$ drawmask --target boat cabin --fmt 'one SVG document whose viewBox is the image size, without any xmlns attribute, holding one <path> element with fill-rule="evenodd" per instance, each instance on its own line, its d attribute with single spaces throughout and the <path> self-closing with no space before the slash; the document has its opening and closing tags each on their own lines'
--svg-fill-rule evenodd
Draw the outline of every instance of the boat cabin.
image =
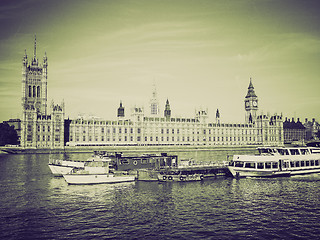
<svg viewBox="0 0 320 240">
<path fill-rule="evenodd" d="M 257 149 L 259 153 L 258 155 L 307 155 L 313 153 L 310 148 L 259 148 Z"/>
<path fill-rule="evenodd" d="M 168 155 L 167 153 L 155 154 L 148 154 L 134 155 L 119 153 L 111 154 L 109 153 L 105 155 L 112 159 L 111 160 L 110 167 L 114 169 L 119 171 L 123 171 L 139 169 L 158 169 L 170 167 L 174 167 L 178 166 L 178 156 L 176 155 Z"/>
</svg>

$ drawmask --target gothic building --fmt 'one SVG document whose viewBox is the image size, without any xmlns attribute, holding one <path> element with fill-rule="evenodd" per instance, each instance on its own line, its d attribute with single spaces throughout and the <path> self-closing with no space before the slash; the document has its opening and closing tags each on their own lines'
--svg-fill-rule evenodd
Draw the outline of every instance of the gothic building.
<svg viewBox="0 0 320 240">
<path fill-rule="evenodd" d="M 168 98 L 164 107 L 163 116 L 159 111 L 159 105 L 155 87 L 150 102 L 150 114 L 146 114 L 143 107 L 134 107 L 129 115 L 125 114 L 125 108 L 121 101 L 117 113 L 117 120 L 108 120 L 86 119 L 82 118 L 65 120 L 64 102 L 59 105 L 52 102 L 48 108 L 47 98 L 48 60 L 45 54 L 41 63 L 37 60 L 36 51 L 36 38 L 35 40 L 33 57 L 29 60 L 26 51 L 22 61 L 22 108 L 21 131 L 21 146 L 30 148 L 62 148 L 64 144 L 72 146 L 93 146 L 122 145 L 205 145 L 209 146 L 232 145 L 283 145 L 284 140 L 282 115 L 258 115 L 258 99 L 251 78 L 245 100 L 245 123 L 222 123 L 220 119 L 220 113 L 217 108 L 215 121 L 209 122 L 207 109 L 197 109 L 193 118 L 173 117 Z"/>
<path fill-rule="evenodd" d="M 50 106 L 50 111 L 47 110 L 47 81 L 48 77 L 47 73 L 48 63 L 46 52 L 43 58 L 42 64 L 38 61 L 36 54 L 36 39 L 35 37 L 34 48 L 34 55 L 29 61 L 26 50 L 22 61 L 22 108 L 21 131 L 21 147 L 48 148 L 59 148 L 64 146 L 64 104 L 58 105 L 52 102 Z"/>
<path fill-rule="evenodd" d="M 80 119 L 71 120 L 69 133 L 70 137 L 66 143 L 71 146 L 108 145 L 206 145 L 211 146 L 218 145 L 283 145 L 283 127 L 282 116 L 276 115 L 272 116 L 266 115 L 258 115 L 258 98 L 255 93 L 251 78 L 245 100 L 246 119 L 244 123 L 220 123 L 220 111 L 217 109 L 215 122 L 208 122 L 208 110 L 199 109 L 195 113 L 194 118 L 178 118 L 172 117 L 168 98 L 165 104 L 163 116 L 159 116 L 155 111 L 151 111 L 151 115 L 147 115 L 142 107 L 134 107 L 131 112 L 131 116 L 127 118 L 119 118 L 115 121 L 106 120 Z M 150 109 L 158 109 L 155 93 L 150 105 Z M 124 109 L 122 109 L 122 103 L 120 103 L 121 114 L 124 117 Z"/>
</svg>

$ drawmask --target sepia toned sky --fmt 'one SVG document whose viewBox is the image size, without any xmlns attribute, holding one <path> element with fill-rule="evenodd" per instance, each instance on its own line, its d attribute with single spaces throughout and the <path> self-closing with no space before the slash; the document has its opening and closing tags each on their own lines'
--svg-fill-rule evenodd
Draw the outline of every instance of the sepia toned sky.
<svg viewBox="0 0 320 240">
<path fill-rule="evenodd" d="M 216 109 L 218 108 L 223 122 L 233 123 L 244 122 L 244 100 L 251 77 L 259 100 L 259 112 L 274 114 L 279 113 L 286 117 L 306 118 L 320 120 L 320 1 L 314 0 L 163 0 L 95 0 L 91 1 L 75 0 L 0 0 L 0 121 L 21 117 L 21 62 L 25 48 L 30 60 L 33 55 L 35 33 L 37 40 L 37 56 L 40 62 L 46 50 L 48 61 L 48 104 L 53 99 L 56 103 L 64 100 L 66 108 L 66 117 L 75 118 L 80 114 L 88 116 L 97 116 L 103 119 L 115 119 L 118 106 L 121 100 L 125 108 L 126 117 L 130 117 L 130 108 L 143 105 L 146 113 L 150 113 L 149 104 L 154 86 L 156 86 L 161 114 L 163 114 L 166 98 L 170 101 L 172 117 L 193 117 L 196 108 L 209 109 L 209 121 L 214 121 Z"/>
</svg>

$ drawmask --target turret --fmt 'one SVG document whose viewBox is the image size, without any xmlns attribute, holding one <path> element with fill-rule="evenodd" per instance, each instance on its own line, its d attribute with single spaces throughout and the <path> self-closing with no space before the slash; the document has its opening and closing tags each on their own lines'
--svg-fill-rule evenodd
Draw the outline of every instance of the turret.
<svg viewBox="0 0 320 240">
<path fill-rule="evenodd" d="M 250 81 L 247 94 L 244 101 L 245 103 L 246 117 L 245 121 L 247 122 L 245 123 L 253 123 L 255 122 L 257 117 L 258 103 L 258 98 L 256 94 L 255 93 L 254 88 L 252 83 L 252 79 L 250 77 Z"/>
<path fill-rule="evenodd" d="M 39 65 L 38 64 L 38 59 L 36 57 L 36 35 L 35 35 L 34 50 L 34 57 L 32 61 L 32 65 L 35 66 Z"/>
<path fill-rule="evenodd" d="M 159 104 L 157 99 L 157 95 L 156 88 L 154 85 L 154 90 L 152 94 L 152 97 L 150 101 L 150 111 L 151 115 L 158 115 L 159 113 Z"/>
<path fill-rule="evenodd" d="M 208 117 L 208 112 L 207 108 L 206 110 L 199 109 L 201 110 L 196 110 L 196 120 L 203 124 L 205 124 Z"/>
<path fill-rule="evenodd" d="M 120 118 L 124 118 L 125 117 L 124 108 L 122 105 L 122 101 L 120 101 L 120 105 L 117 111 L 117 117 Z"/>
<path fill-rule="evenodd" d="M 164 116 L 168 122 L 169 119 L 170 121 L 171 116 L 171 112 L 170 105 L 168 100 L 167 98 L 164 112 Z"/>
<path fill-rule="evenodd" d="M 216 123 L 219 124 L 220 124 L 220 116 L 219 109 L 217 109 L 216 114 Z"/>
</svg>

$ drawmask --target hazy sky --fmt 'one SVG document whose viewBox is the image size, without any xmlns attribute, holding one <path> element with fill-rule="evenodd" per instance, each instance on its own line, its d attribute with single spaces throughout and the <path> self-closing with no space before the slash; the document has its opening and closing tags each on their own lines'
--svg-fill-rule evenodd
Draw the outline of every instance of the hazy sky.
<svg viewBox="0 0 320 240">
<path fill-rule="evenodd" d="M 209 119 L 213 121 L 218 107 L 223 122 L 244 122 L 244 100 L 251 76 L 259 102 L 259 112 L 268 113 L 281 113 L 286 117 L 315 118 L 320 121 L 320 0 L 168 0 L 92 1 L 70 0 L 56 1 L 34 0 L 0 0 L 0 122 L 21 116 L 21 61 L 26 48 L 29 59 L 33 56 L 34 35 L 37 35 L 37 58 L 41 61 L 46 50 L 48 59 L 48 104 L 52 99 L 57 103 L 64 99 L 66 108 L 66 117 L 75 118 L 80 114 L 100 116 L 104 119 L 114 119 L 121 99 L 125 108 L 126 117 L 130 115 L 130 109 L 134 106 L 144 106 L 146 113 L 150 112 L 149 106 L 154 83 L 156 87 L 162 115 L 166 99 L 170 101 L 173 117 L 193 117 L 196 108 L 209 109 Z"/>
</svg>

